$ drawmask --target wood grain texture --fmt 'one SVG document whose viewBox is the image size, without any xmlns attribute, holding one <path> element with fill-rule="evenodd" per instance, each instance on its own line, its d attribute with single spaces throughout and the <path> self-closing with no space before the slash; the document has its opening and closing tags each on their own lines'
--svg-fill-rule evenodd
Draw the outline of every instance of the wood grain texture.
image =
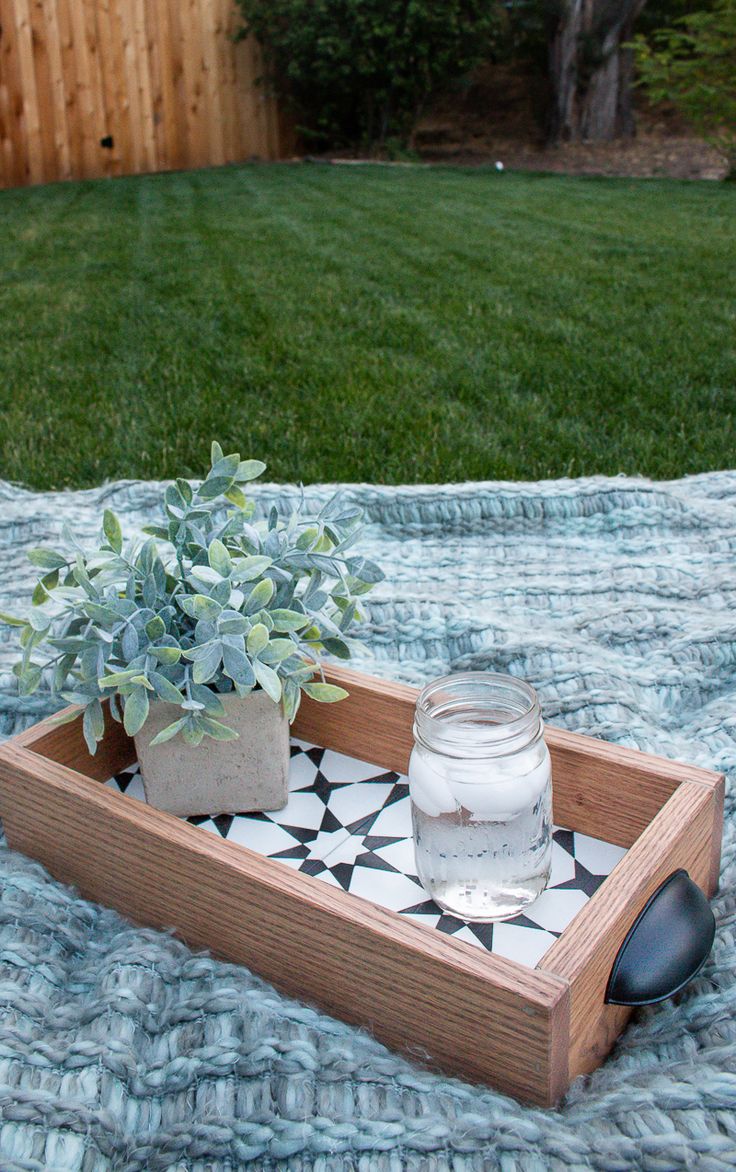
<svg viewBox="0 0 736 1172">
<path fill-rule="evenodd" d="M 0 187 L 221 164 L 254 157 L 277 158 L 283 153 L 276 102 L 256 83 L 262 69 L 258 47 L 251 42 L 235 44 L 231 35 L 237 27 L 237 11 L 230 0 L 119 0 L 0 0 Z M 113 147 L 103 147 L 100 140 L 112 136 Z"/>
<path fill-rule="evenodd" d="M 8 185 L 17 185 L 29 182 L 19 144 L 22 112 L 22 89 L 19 75 L 14 24 L 14 11 L 11 7 L 11 0 L 0 0 L 0 28 L 2 32 L 0 39 L 0 183 L 5 176 Z"/>
<path fill-rule="evenodd" d="M 715 892 L 720 856 L 724 775 L 613 745 L 603 741 L 547 726 L 544 733 L 552 759 L 554 814 L 556 824 L 629 848 L 684 781 L 703 786 L 712 797 L 711 875 L 707 885 L 709 894 Z M 345 688 L 350 695 L 337 705 L 324 705 L 304 697 L 293 727 L 294 734 L 300 738 L 405 774 L 413 743 L 413 717 L 418 688 L 380 679 L 349 669 L 329 665 L 324 678 Z M 108 720 L 109 736 L 120 739 L 107 758 L 107 735 L 94 759 L 89 758 L 79 725 L 55 727 L 47 720 L 22 733 L 17 742 L 103 781 L 112 771 L 109 766 L 127 740 L 119 726 Z"/>
<path fill-rule="evenodd" d="M 94 756 L 90 755 L 84 740 L 81 719 L 67 724 L 57 724 L 53 716 L 34 725 L 8 742 L 6 747 L 28 748 L 55 763 L 69 767 L 96 781 L 104 781 L 134 763 L 136 759 L 134 742 L 127 735 L 122 727 L 110 717 L 108 705 L 104 704 L 105 735 Z"/>
<path fill-rule="evenodd" d="M 695 781 L 713 792 L 723 791 L 723 775 L 548 726 L 544 730 L 552 761 L 555 823 L 625 847 L 631 846 L 683 781 Z M 294 725 L 296 735 L 406 774 L 413 742 L 413 716 L 418 690 L 408 686 L 384 681 L 347 669 L 331 666 L 324 671 L 327 679 L 348 689 L 349 698 L 334 706 L 319 705 L 305 697 Z"/>
<path fill-rule="evenodd" d="M 506 1092 L 540 1105 L 557 1101 L 567 1084 L 568 982 L 487 953 L 430 930 L 183 821 L 108 789 L 15 743 L 0 750 L 0 811 L 11 846 L 39 858 L 58 879 L 76 884 L 83 895 L 115 907 L 141 924 L 173 928 L 187 943 L 248 966 L 288 994 L 313 1002 L 334 1015 L 368 1028 L 385 1043 L 461 1077 L 492 1083 Z"/>
<path fill-rule="evenodd" d="M 563 977 L 571 985 L 570 1054 L 570 1078 L 597 1068 L 611 1048 L 631 1013 L 628 1008 L 603 1004 L 611 967 L 629 928 L 653 892 L 675 870 L 683 867 L 705 892 L 709 891 L 712 869 L 714 807 L 718 804 L 718 791 L 687 780 L 683 782 L 609 876 L 542 959 L 537 969 Z"/>
</svg>

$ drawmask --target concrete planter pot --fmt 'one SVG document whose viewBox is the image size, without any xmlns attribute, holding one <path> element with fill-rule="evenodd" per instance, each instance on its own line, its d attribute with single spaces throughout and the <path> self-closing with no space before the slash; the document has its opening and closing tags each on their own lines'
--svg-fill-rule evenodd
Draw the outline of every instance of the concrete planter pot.
<svg viewBox="0 0 736 1172">
<path fill-rule="evenodd" d="M 150 742 L 162 729 L 183 714 L 175 704 L 152 702 L 149 716 L 142 730 L 134 739 L 146 797 L 149 804 L 161 810 L 182 816 L 282 809 L 287 800 L 290 752 L 288 720 L 281 705 L 276 705 L 264 691 L 258 690 L 243 698 L 230 694 L 220 696 L 226 714 L 219 719 L 239 733 L 239 739 L 224 742 L 207 739 L 199 746 L 190 746 L 179 737 L 151 748 Z"/>
</svg>

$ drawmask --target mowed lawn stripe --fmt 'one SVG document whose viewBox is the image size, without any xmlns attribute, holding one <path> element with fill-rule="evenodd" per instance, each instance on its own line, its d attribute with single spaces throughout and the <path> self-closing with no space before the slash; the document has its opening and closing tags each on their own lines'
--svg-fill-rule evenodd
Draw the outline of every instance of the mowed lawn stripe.
<svg viewBox="0 0 736 1172">
<path fill-rule="evenodd" d="M 0 330 L 0 476 L 41 488 L 90 485 L 115 477 L 155 477 L 194 472 L 203 465 L 211 437 L 266 460 L 274 480 L 410 482 L 626 472 L 665 477 L 733 465 L 736 388 L 736 247 L 733 230 L 736 189 L 720 184 L 566 178 L 463 168 L 251 166 L 0 192 L 1 261 Z"/>
</svg>

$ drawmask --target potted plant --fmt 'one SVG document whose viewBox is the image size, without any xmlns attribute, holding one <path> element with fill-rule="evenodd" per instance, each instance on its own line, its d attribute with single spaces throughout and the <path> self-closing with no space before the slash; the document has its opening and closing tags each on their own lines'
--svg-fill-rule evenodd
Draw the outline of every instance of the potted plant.
<svg viewBox="0 0 736 1172">
<path fill-rule="evenodd" d="M 111 716 L 134 738 L 148 802 L 179 815 L 282 808 L 288 796 L 289 725 L 298 710 L 302 692 L 321 702 L 337 702 L 348 693 L 324 681 L 317 656 L 323 651 L 342 658 L 351 656 L 347 632 L 361 616 L 358 599 L 384 576 L 375 564 L 349 553 L 361 531 L 361 511 L 335 495 L 316 516 L 303 516 L 303 498 L 285 519 L 274 504 L 263 520 L 254 520 L 255 507 L 241 487 L 264 472 L 265 464 L 227 454 L 214 442 L 210 470 L 199 487 L 180 478 L 163 492 L 164 520 L 143 530 L 146 537 L 124 544 L 120 523 L 112 511 L 104 511 L 100 549 L 86 553 L 65 527 L 66 552 L 34 548 L 28 557 L 42 572 L 27 620 L 2 614 L 1 620 L 21 628 L 22 661 L 14 667 L 22 693 L 29 694 L 45 683 L 51 693 L 83 709 L 83 732 L 91 754 L 105 733 L 105 700 Z M 200 746 L 214 742 L 217 749 L 205 753 Z"/>
</svg>

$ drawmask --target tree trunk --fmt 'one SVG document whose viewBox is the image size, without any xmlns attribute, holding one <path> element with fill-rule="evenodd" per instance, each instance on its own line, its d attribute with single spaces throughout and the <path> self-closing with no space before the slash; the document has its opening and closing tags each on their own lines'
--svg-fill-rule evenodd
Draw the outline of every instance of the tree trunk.
<svg viewBox="0 0 736 1172">
<path fill-rule="evenodd" d="M 549 59 L 553 95 L 550 136 L 553 140 L 581 141 L 586 140 L 598 141 L 634 135 L 634 124 L 631 97 L 633 65 L 630 51 L 621 47 L 632 35 L 634 23 L 647 0 L 560 0 L 560 6 L 551 30 Z"/>
</svg>

